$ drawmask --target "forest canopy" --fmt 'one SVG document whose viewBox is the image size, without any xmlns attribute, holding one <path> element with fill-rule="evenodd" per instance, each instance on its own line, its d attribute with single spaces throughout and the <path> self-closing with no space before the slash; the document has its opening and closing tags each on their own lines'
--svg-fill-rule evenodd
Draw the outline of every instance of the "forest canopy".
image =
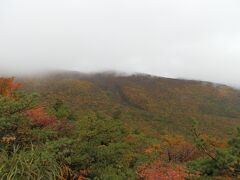
<svg viewBox="0 0 240 180">
<path fill-rule="evenodd" d="M 166 131 L 156 134 L 152 134 L 136 127 L 132 127 L 130 123 L 122 120 L 122 111 L 121 107 L 114 107 L 113 114 L 102 111 L 87 111 L 84 115 L 80 113 L 73 107 L 69 105 L 64 98 L 57 98 L 51 99 L 51 103 L 41 94 L 30 93 L 24 89 L 23 85 L 15 82 L 15 78 L 0 78 L 0 177 L 3 179 L 104 179 L 149 179 L 153 178 L 181 180 L 181 179 L 206 178 L 220 177 L 239 178 L 240 172 L 239 138 L 240 134 L 240 129 L 235 135 L 228 139 L 214 137 L 202 131 L 196 120 L 188 120 L 191 124 L 188 129 L 188 135 Z M 131 98 L 135 99 L 134 92 Z M 145 94 L 139 91 L 135 93 Z M 136 103 L 142 104 L 142 100 Z M 128 88 L 127 91 L 133 91 Z"/>
</svg>

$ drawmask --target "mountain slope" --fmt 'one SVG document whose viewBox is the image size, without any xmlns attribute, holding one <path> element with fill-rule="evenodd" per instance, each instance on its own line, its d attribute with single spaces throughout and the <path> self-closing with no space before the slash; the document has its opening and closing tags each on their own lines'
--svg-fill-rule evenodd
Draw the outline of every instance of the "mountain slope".
<svg viewBox="0 0 240 180">
<path fill-rule="evenodd" d="M 209 134 L 222 136 L 231 135 L 234 131 L 235 126 L 240 124 L 240 91 L 234 89 L 227 86 L 214 84 L 206 82 L 181 80 L 157 77 L 142 74 L 128 76 L 126 75 L 117 75 L 113 73 L 84 74 L 76 72 L 61 72 L 49 74 L 38 78 L 25 78 L 21 80 L 25 85 L 26 90 L 40 93 L 49 103 L 53 103 L 56 99 L 60 99 L 67 103 L 80 116 L 90 111 L 100 111 L 121 119 L 127 124 L 129 128 L 136 128 L 149 134 L 157 136 L 167 131 L 180 134 L 188 135 L 192 117 L 198 119 L 203 130 Z"/>
</svg>

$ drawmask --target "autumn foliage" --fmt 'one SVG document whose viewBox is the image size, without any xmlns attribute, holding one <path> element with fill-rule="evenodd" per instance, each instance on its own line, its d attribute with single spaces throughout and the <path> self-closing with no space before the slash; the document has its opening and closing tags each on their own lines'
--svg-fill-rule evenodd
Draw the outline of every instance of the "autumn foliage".
<svg viewBox="0 0 240 180">
<path fill-rule="evenodd" d="M 201 152 L 192 144 L 186 141 L 184 137 L 183 136 L 175 135 L 165 135 L 163 138 L 164 153 L 163 156 L 164 159 L 167 159 L 168 162 L 178 162 L 182 163 L 185 162 L 190 161 L 197 158 L 201 156 Z"/>
<path fill-rule="evenodd" d="M 167 164 L 160 161 L 157 161 L 155 162 L 149 166 L 144 166 L 140 168 L 139 169 L 138 174 L 139 172 L 139 177 L 143 179 L 152 180 L 185 180 L 185 178 L 193 176 L 197 176 L 196 175 L 188 174 L 186 171 L 186 167 L 183 165 L 179 165 Z"/>
<path fill-rule="evenodd" d="M 38 107 L 33 109 L 32 109 L 25 112 L 25 114 L 34 124 L 39 125 L 44 127 L 51 126 L 55 125 L 57 122 L 57 121 L 56 117 L 52 116 L 51 116 L 45 112 L 44 108 L 42 107 Z"/>
<path fill-rule="evenodd" d="M 19 90 L 17 89 L 21 88 L 22 85 L 20 83 L 16 83 L 14 82 L 15 78 L 13 77 L 11 78 L 0 78 L 0 95 L 5 96 L 10 96 L 12 95 L 14 91 Z"/>
<path fill-rule="evenodd" d="M 14 78 L 0 78 L 0 180 L 3 176 L 9 179 L 113 179 L 179 180 L 206 177 L 224 176 L 240 179 L 239 171 L 240 153 L 240 128 L 237 136 L 229 141 L 224 138 L 227 131 L 231 132 L 231 127 L 236 124 L 234 117 L 240 117 L 240 108 L 234 108 L 240 101 L 235 100 L 240 94 L 230 89 L 217 89 L 211 86 L 197 83 L 141 76 L 121 77 L 105 77 L 91 78 L 87 76 L 83 79 L 59 78 L 39 83 L 36 79 L 30 82 L 32 86 L 18 91 L 22 84 L 14 83 Z M 197 128 L 190 129 L 190 122 L 192 115 L 201 121 L 200 128 L 204 127 L 202 135 Z M 30 94 L 31 91 L 37 91 L 40 95 Z M 211 138 L 213 133 L 217 138 Z M 220 133 L 216 134 L 212 129 Z"/>
</svg>

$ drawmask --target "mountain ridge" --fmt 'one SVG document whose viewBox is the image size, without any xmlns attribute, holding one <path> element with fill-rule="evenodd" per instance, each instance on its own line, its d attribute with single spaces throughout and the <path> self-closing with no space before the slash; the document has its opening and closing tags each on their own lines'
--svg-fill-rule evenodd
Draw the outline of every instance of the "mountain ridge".
<svg viewBox="0 0 240 180">
<path fill-rule="evenodd" d="M 45 75 L 41 77 L 31 78 L 23 78 L 19 80 L 24 84 L 26 90 L 40 93 L 47 102 L 53 103 L 55 99 L 61 99 L 74 109 L 80 116 L 90 111 L 103 112 L 112 116 L 117 116 L 132 127 L 136 126 L 142 129 L 149 128 L 145 131 L 160 133 L 167 131 L 177 132 L 181 134 L 187 135 L 191 119 L 195 118 L 201 121 L 203 129 L 211 134 L 218 134 L 231 135 L 233 132 L 233 127 L 240 124 L 240 91 L 231 87 L 225 85 L 202 81 L 176 79 L 154 76 L 146 74 L 134 74 L 130 75 L 124 74 L 118 74 L 114 72 L 96 73 L 91 74 L 65 71 Z"/>
</svg>

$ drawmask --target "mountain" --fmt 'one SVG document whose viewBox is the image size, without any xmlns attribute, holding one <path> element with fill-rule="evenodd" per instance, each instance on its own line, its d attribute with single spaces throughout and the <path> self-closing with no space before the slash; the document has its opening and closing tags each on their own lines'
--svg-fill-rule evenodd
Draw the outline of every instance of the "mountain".
<svg viewBox="0 0 240 180">
<path fill-rule="evenodd" d="M 51 104 L 58 99 L 62 100 L 80 116 L 86 114 L 91 111 L 102 112 L 114 117 L 122 120 L 131 129 L 137 129 L 153 136 L 158 136 L 167 132 L 188 136 L 192 119 L 198 119 L 202 130 L 211 135 L 217 135 L 221 137 L 230 136 L 235 132 L 235 127 L 240 124 L 240 91 L 236 89 L 223 85 L 206 82 L 158 77 L 144 74 L 132 74 L 134 75 L 118 74 L 113 72 L 89 74 L 64 71 L 66 72 L 55 72 L 46 74 L 40 77 L 24 78 L 19 79 L 24 85 L 26 91 L 40 93 L 44 100 Z"/>
</svg>

